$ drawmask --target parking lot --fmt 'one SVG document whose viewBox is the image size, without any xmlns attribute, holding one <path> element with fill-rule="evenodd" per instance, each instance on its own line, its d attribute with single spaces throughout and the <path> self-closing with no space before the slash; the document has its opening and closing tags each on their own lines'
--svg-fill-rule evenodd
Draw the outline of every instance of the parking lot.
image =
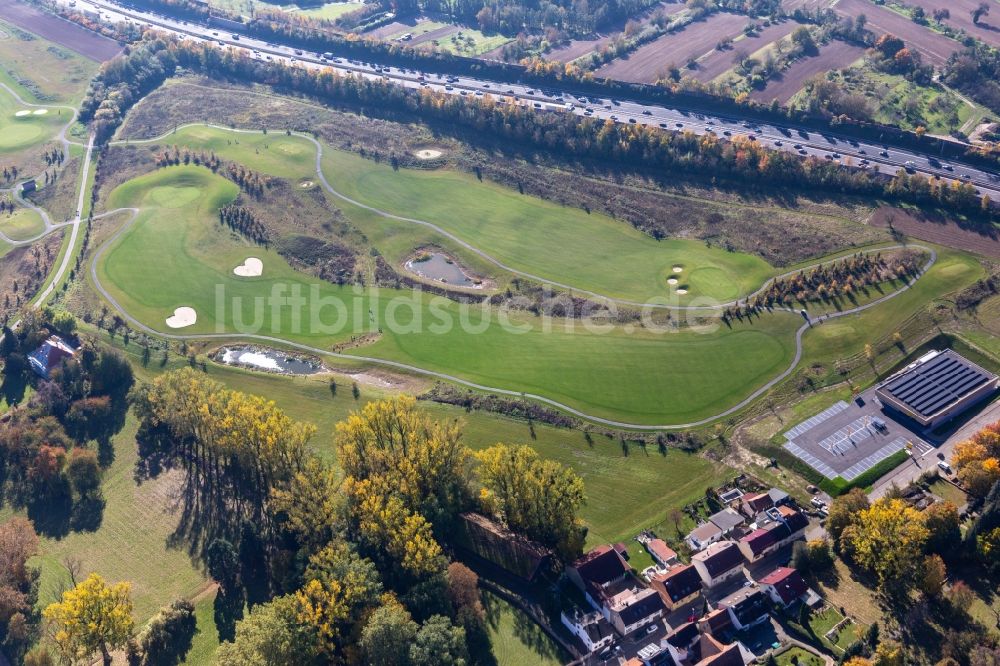
<svg viewBox="0 0 1000 666">
<path fill-rule="evenodd" d="M 903 424 L 884 414 L 873 390 L 869 389 L 852 402 L 841 401 L 797 425 L 785 433 L 786 442 L 783 447 L 829 479 L 840 477 L 850 482 L 896 452 L 911 449 L 914 456 L 920 457 L 933 450 L 932 446 Z"/>
</svg>

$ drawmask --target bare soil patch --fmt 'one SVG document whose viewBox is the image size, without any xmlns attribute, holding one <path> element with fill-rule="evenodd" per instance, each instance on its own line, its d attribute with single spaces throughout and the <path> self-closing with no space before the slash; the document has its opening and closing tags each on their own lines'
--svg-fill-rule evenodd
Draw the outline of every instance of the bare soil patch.
<svg viewBox="0 0 1000 666">
<path fill-rule="evenodd" d="M 401 32 L 405 31 L 416 26 L 417 21 L 409 20 L 411 21 L 396 21 L 374 29 L 365 33 L 365 36 L 380 39 L 384 39 L 389 36 Z"/>
<path fill-rule="evenodd" d="M 588 39 L 584 39 L 572 40 L 567 44 L 558 48 L 553 49 L 546 55 L 546 59 L 566 63 L 599 50 L 604 46 L 611 41 L 611 35 L 606 35 Z"/>
<path fill-rule="evenodd" d="M 428 380 L 420 379 L 412 376 L 394 373 L 379 369 L 370 369 L 356 372 L 344 371 L 349 377 L 360 384 L 389 390 L 416 394 L 424 391 L 432 384 Z"/>
<path fill-rule="evenodd" d="M 448 25 L 414 37 L 410 43 L 412 45 L 418 45 L 427 43 L 444 38 L 461 31 L 458 26 Z"/>
<path fill-rule="evenodd" d="M 715 13 L 705 20 L 693 23 L 678 32 L 667 34 L 641 47 L 627 57 L 616 59 L 596 71 L 598 76 L 632 82 L 651 83 L 670 65 L 684 66 L 689 59 L 698 58 L 709 53 L 723 39 L 736 37 L 747 23 L 747 17 L 728 13 Z"/>
<path fill-rule="evenodd" d="M 877 228 L 888 228 L 891 220 L 892 228 L 909 236 L 948 247 L 975 253 L 988 257 L 1000 259 L 1000 230 L 985 225 L 963 226 L 951 219 L 942 216 L 925 213 L 918 213 L 890 207 L 882 207 L 873 214 L 868 223 Z"/>
<path fill-rule="evenodd" d="M 443 150 L 436 148 L 422 148 L 416 150 L 413 152 L 414 156 L 421 160 L 432 160 L 441 157 L 443 154 Z"/>
<path fill-rule="evenodd" d="M 835 7 L 836 11 L 844 16 L 855 17 L 863 13 L 867 18 L 867 28 L 877 34 L 890 33 L 904 40 L 907 46 L 920 52 L 926 62 L 938 67 L 944 64 L 952 53 L 961 49 L 961 44 L 926 27 L 916 23 L 904 16 L 884 7 L 872 3 L 867 0 L 839 0 Z M 955 14 L 959 13 L 956 8 Z"/>
<path fill-rule="evenodd" d="M 734 42 L 732 50 L 714 51 L 700 61 L 693 77 L 706 83 L 719 76 L 734 66 L 733 62 L 735 54 L 740 53 L 750 55 L 772 43 L 785 37 L 801 24 L 792 20 L 770 25 L 751 37 L 747 37 Z"/>
<path fill-rule="evenodd" d="M 935 9 L 948 8 L 951 16 L 941 22 L 958 29 L 963 29 L 971 35 L 995 47 L 1000 47 L 1000 12 L 995 5 L 993 13 L 982 17 L 977 24 L 973 24 L 970 13 L 980 4 L 981 0 L 952 0 L 946 3 L 936 0 L 908 0 L 910 4 L 922 7 L 929 17 Z"/>
<path fill-rule="evenodd" d="M 72 50 L 96 62 L 105 62 L 121 52 L 122 48 L 117 42 L 90 31 L 78 25 L 18 2 L 1 2 L 0 7 L 0 17 L 23 29 L 34 33 L 43 38 Z"/>
<path fill-rule="evenodd" d="M 864 55 L 864 48 L 841 41 L 834 41 L 821 47 L 818 55 L 797 60 L 777 78 L 770 81 L 765 88 L 751 93 L 751 98 L 757 101 L 766 102 L 776 99 L 783 104 L 793 97 L 804 85 L 807 80 L 817 74 L 846 67 Z"/>
</svg>

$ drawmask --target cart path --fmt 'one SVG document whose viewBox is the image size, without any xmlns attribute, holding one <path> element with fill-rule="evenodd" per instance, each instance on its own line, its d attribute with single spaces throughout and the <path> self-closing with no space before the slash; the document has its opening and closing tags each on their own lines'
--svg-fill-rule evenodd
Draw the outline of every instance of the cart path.
<svg viewBox="0 0 1000 666">
<path fill-rule="evenodd" d="M 846 310 L 827 314 L 803 323 L 796 331 L 794 356 L 788 368 L 758 388 L 738 403 L 717 414 L 690 423 L 653 425 L 624 422 L 593 415 L 541 395 L 475 383 L 457 376 L 409 364 L 368 356 L 340 353 L 287 340 L 280 337 L 256 334 L 227 333 L 187 335 L 161 332 L 150 327 L 129 314 L 101 283 L 97 271 L 97 265 L 105 250 L 127 231 L 137 219 L 140 208 L 118 208 L 93 217 L 99 219 L 124 212 L 130 213 L 129 219 L 96 250 L 90 264 L 90 276 L 96 289 L 123 317 L 138 329 L 150 335 L 171 340 L 222 340 L 245 339 L 283 345 L 324 357 L 363 362 L 454 383 L 477 390 L 536 401 L 590 422 L 632 430 L 652 431 L 685 429 L 707 424 L 741 410 L 792 373 L 800 362 L 803 353 L 802 338 L 806 331 L 829 320 L 858 313 L 880 304 L 905 292 L 936 262 L 937 255 L 933 248 L 920 245 L 910 245 L 929 252 L 929 259 L 919 273 L 898 289 L 869 303 Z"/>
<path fill-rule="evenodd" d="M 428 228 L 445 237 L 504 271 L 548 285 L 569 291 L 571 295 L 584 295 L 609 303 L 648 310 L 664 310 L 702 312 L 720 311 L 733 306 L 745 303 L 766 290 L 773 282 L 809 269 L 839 261 L 848 255 L 841 256 L 783 272 L 768 279 L 757 289 L 749 294 L 725 303 L 709 305 L 680 305 L 650 302 L 642 302 L 612 297 L 540 276 L 512 267 L 452 233 L 429 221 L 398 215 L 358 201 L 338 191 L 330 185 L 322 169 L 323 146 L 316 138 L 304 133 L 291 131 L 290 135 L 304 139 L 312 143 L 316 150 L 316 176 L 323 188 L 333 196 L 349 204 L 383 217 Z M 163 141 L 180 130 L 193 127 L 203 127 L 239 134 L 266 135 L 264 130 L 241 129 L 221 126 L 208 123 L 195 122 L 180 125 L 169 131 L 156 137 L 145 139 L 114 140 L 110 145 L 122 145 L 155 143 Z M 916 244 L 903 245 L 897 244 L 855 248 L 859 252 L 889 250 L 907 248 L 930 249 Z M 794 312 L 798 309 L 781 307 L 773 309 Z"/>
</svg>

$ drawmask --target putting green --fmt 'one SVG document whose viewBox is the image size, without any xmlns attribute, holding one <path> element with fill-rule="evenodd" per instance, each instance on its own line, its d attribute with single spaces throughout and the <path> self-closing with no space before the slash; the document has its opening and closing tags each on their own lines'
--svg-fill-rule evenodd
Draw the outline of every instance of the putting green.
<svg viewBox="0 0 1000 666">
<path fill-rule="evenodd" d="M 777 271 L 759 257 L 712 248 L 699 241 L 679 239 L 657 241 L 624 222 L 537 198 L 451 170 L 400 169 L 347 152 L 324 148 L 322 168 L 333 188 L 355 200 L 393 214 L 428 221 L 518 271 L 594 293 L 637 302 L 675 298 L 679 305 L 697 300 L 728 301 L 754 290 Z M 303 138 L 278 134 L 248 134 L 201 126 L 180 129 L 163 140 L 163 145 L 181 145 L 208 151 L 265 173 L 297 180 L 310 177 L 315 165 L 315 147 Z M 380 249 L 399 263 L 429 234 L 426 227 L 373 215 L 338 199 L 334 202 L 354 218 Z M 700 269 L 708 271 L 704 280 L 690 282 L 687 296 L 678 297 L 665 281 L 675 265 L 684 265 L 685 273 Z M 490 263 L 491 272 L 503 271 Z"/>
<path fill-rule="evenodd" d="M 68 119 L 52 111 L 44 114 L 35 114 L 35 107 L 26 107 L 21 104 L 5 89 L 0 89 L 0 157 L 13 157 L 6 154 L 24 150 L 54 139 Z M 15 114 L 28 110 L 29 113 L 19 116 Z"/>
<path fill-rule="evenodd" d="M 44 232 L 45 228 L 44 222 L 38 214 L 32 210 L 24 208 L 19 208 L 12 214 L 0 214 L 0 230 L 9 238 L 16 241 L 21 241 L 33 238 Z"/>
<path fill-rule="evenodd" d="M 158 170 L 119 186 L 110 196 L 109 207 L 139 206 L 140 217 L 103 251 L 96 269 L 103 285 L 127 312 L 155 330 L 168 332 L 164 321 L 179 306 L 192 306 L 198 313 L 197 323 L 183 330 L 184 334 L 238 332 L 251 322 L 258 333 L 325 348 L 361 333 L 382 329 L 381 339 L 371 345 L 354 349 L 349 353 L 398 361 L 492 386 L 543 395 L 599 416 L 640 423 L 686 422 L 710 416 L 737 402 L 789 365 L 793 352 L 798 316 L 781 313 L 758 320 L 754 325 L 721 326 L 706 332 L 691 331 L 658 333 L 616 325 L 603 332 L 586 330 L 578 321 L 545 320 L 525 313 L 466 307 L 444 298 L 387 289 L 366 291 L 319 282 L 294 270 L 274 251 L 244 244 L 218 223 L 217 209 L 234 198 L 238 191 L 232 183 L 200 167 L 184 166 Z M 297 291 L 314 305 L 322 298 L 342 301 L 343 309 L 328 308 L 315 319 L 308 313 L 296 319 L 290 307 L 272 308 L 264 299 L 271 294 Z M 242 262 L 250 252 L 269 267 L 264 277 L 246 281 L 232 275 L 232 267 Z M 320 324 L 343 323 L 340 330 L 324 330 Z M 182 198 L 188 199 L 180 207 L 169 207 Z"/>
</svg>

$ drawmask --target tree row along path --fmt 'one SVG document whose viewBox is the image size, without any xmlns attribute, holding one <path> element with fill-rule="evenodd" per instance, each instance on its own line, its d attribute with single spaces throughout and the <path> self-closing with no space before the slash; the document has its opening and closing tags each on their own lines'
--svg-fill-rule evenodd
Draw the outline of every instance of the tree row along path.
<svg viewBox="0 0 1000 666">
<path fill-rule="evenodd" d="M 290 341 L 280 337 L 256 334 L 226 333 L 186 335 L 166 333 L 154 329 L 132 316 L 100 282 L 96 266 L 105 250 L 126 232 L 138 217 L 139 208 L 118 208 L 94 217 L 98 219 L 125 212 L 130 213 L 129 219 L 96 250 L 90 264 L 90 275 L 96 289 L 120 314 L 136 328 L 152 336 L 170 340 L 221 340 L 246 339 L 282 345 L 325 357 L 367 363 L 453 383 L 476 390 L 536 401 L 587 421 L 608 426 L 640 431 L 680 430 L 705 425 L 741 410 L 790 375 L 801 361 L 803 352 L 802 337 L 807 330 L 828 320 L 859 313 L 883 303 L 910 289 L 937 261 L 937 253 L 933 248 L 919 244 L 882 246 L 879 251 L 907 247 L 928 252 L 928 260 L 918 273 L 898 289 L 866 304 L 807 320 L 795 331 L 795 355 L 787 368 L 736 404 L 717 414 L 690 423 L 650 425 L 614 420 L 590 414 L 542 395 L 479 384 L 456 376 L 409 364 L 375 357 L 342 353 Z M 292 133 L 313 143 L 316 149 L 316 178 L 330 194 L 351 204 L 385 217 L 431 228 L 504 270 L 548 284 L 591 295 L 603 300 L 627 304 L 644 305 L 611 298 L 523 272 L 507 266 L 484 252 L 430 222 L 396 215 L 358 202 L 335 190 L 326 179 L 321 169 L 322 145 L 313 137 L 299 133 Z M 191 123 L 174 129 L 198 126 L 239 133 L 259 134 L 263 131 L 234 129 L 203 123 Z M 687 309 L 720 310 L 740 302 L 733 302 L 712 306 L 681 306 L 657 305 L 664 309 Z M 838 260 L 833 259 L 785 273 L 769 280 L 757 291 L 746 298 L 751 298 L 769 285 L 771 281 Z M 112 142 L 117 145 L 159 142 L 174 132 L 169 132 L 156 138 Z M 791 312 L 795 308 L 780 308 Z"/>
<path fill-rule="evenodd" d="M 15 240 L 10 238 L 0 230 L 0 239 L 13 246 L 26 245 L 33 243 L 55 230 L 74 224 L 74 220 L 57 223 L 53 222 L 47 211 L 24 198 L 16 184 L 13 188 L 0 189 L 0 193 L 11 193 L 20 204 L 38 214 L 44 223 L 44 230 L 32 238 L 21 240 Z M 31 103 L 23 99 L 15 90 L 5 83 L 0 82 L 0 87 L 16 99 L 19 104 L 29 107 L 52 109 L 53 108 L 71 111 L 71 118 L 60 130 L 56 137 L 62 145 L 63 151 L 68 153 L 70 145 L 82 146 L 85 145 L 71 140 L 67 137 L 67 133 L 78 117 L 78 110 L 74 107 L 62 105 L 42 104 Z M 82 173 L 83 178 L 81 186 L 80 201 L 83 202 L 83 191 L 86 187 L 87 173 L 91 152 L 92 141 L 87 147 L 87 152 Z M 76 221 L 78 222 L 82 209 L 82 203 L 77 210 Z"/>
</svg>

